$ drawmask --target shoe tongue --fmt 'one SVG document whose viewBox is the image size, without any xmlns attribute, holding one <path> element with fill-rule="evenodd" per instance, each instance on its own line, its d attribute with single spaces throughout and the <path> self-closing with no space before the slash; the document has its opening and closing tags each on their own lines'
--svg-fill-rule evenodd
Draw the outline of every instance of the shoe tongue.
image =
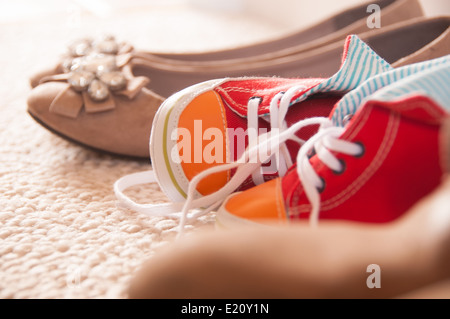
<svg viewBox="0 0 450 319">
<path fill-rule="evenodd" d="M 249 99 L 256 96 L 262 98 L 258 113 L 260 116 L 269 113 L 270 103 L 274 96 L 280 92 L 285 91 L 294 86 L 301 85 L 305 87 L 294 96 L 290 105 L 300 102 L 317 93 L 330 93 L 343 94 L 353 89 L 370 77 L 379 73 L 393 69 L 390 65 L 380 57 L 366 44 L 356 35 L 347 36 L 344 47 L 341 67 L 339 71 L 328 79 L 318 78 L 295 79 L 269 78 L 255 78 L 241 79 L 234 81 L 228 81 L 216 89 L 221 95 L 229 107 L 236 113 L 242 117 L 247 117 L 247 104 Z"/>
<path fill-rule="evenodd" d="M 374 76 L 368 79 L 355 89 L 345 95 L 336 105 L 331 113 L 330 117 L 336 126 L 344 126 L 346 117 L 355 114 L 358 109 L 368 100 L 391 101 L 394 99 L 400 99 L 409 94 L 424 94 L 433 97 L 441 106 L 446 104 L 444 94 L 439 94 L 440 91 L 448 92 L 449 88 L 442 88 L 442 80 L 438 80 L 436 76 L 427 76 L 425 70 L 435 70 L 433 72 L 442 73 L 445 77 L 445 71 L 438 71 L 450 63 L 450 55 L 444 57 L 409 65 L 391 70 Z M 421 86 L 417 85 L 422 82 Z"/>
</svg>

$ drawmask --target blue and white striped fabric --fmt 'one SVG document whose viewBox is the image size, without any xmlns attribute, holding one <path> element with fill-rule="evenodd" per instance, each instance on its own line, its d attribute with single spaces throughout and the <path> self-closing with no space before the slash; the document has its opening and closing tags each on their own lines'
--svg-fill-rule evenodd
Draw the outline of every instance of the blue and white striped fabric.
<svg viewBox="0 0 450 319">
<path fill-rule="evenodd" d="M 349 114 L 354 114 L 360 106 L 368 100 L 373 100 L 388 101 L 406 96 L 410 94 L 420 94 L 428 96 L 444 107 L 450 109 L 450 54 L 443 57 L 394 69 L 371 77 L 354 90 L 346 94 L 339 102 L 332 116 L 333 123 L 338 126 L 343 126 L 343 119 Z"/>
<path fill-rule="evenodd" d="M 334 75 L 300 96 L 289 104 L 292 105 L 299 102 L 316 93 L 337 92 L 342 92 L 344 93 L 354 89 L 366 80 L 373 76 L 393 69 L 389 64 L 379 56 L 365 43 L 356 35 L 353 35 L 348 38 L 349 43 L 346 57 L 339 71 Z"/>
<path fill-rule="evenodd" d="M 429 97 L 446 110 L 450 112 L 450 57 L 448 63 L 431 68 L 409 77 L 390 86 L 382 89 L 373 94 L 370 98 L 370 100 L 383 101 L 390 101 L 403 98 L 412 94 L 418 94 Z"/>
</svg>

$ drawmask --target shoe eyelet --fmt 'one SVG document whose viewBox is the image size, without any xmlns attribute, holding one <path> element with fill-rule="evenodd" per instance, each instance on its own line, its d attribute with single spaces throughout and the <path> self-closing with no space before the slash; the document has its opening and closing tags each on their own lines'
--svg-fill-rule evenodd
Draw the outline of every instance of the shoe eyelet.
<svg viewBox="0 0 450 319">
<path fill-rule="evenodd" d="M 332 170 L 332 171 L 335 175 L 339 175 L 343 174 L 346 170 L 347 166 L 345 161 L 343 159 L 339 159 L 340 164 L 341 162 L 341 168 L 342 166 L 341 170 L 337 171 L 338 170 Z"/>
<path fill-rule="evenodd" d="M 253 96 L 249 98 L 249 101 L 255 99 L 259 100 L 259 104 L 263 101 L 263 97 L 259 96 Z"/>
<path fill-rule="evenodd" d="M 324 191 L 326 187 L 326 183 L 324 179 L 325 178 L 323 178 L 319 176 L 319 178 L 320 178 L 322 182 L 322 186 L 321 187 L 317 187 L 317 190 L 319 193 L 320 194 Z"/>
<path fill-rule="evenodd" d="M 342 121 L 343 126 L 346 126 L 350 121 L 352 119 L 354 114 L 348 114 L 345 116 L 344 117 Z"/>
<path fill-rule="evenodd" d="M 361 142 L 353 142 L 356 144 L 360 145 L 360 146 L 362 150 L 360 154 L 354 155 L 355 158 L 360 158 L 364 156 L 366 151 L 366 149 L 363 143 Z"/>
<path fill-rule="evenodd" d="M 315 148 L 313 148 L 308 152 L 307 157 L 309 159 L 310 159 L 314 156 L 316 155 L 316 151 Z"/>
</svg>

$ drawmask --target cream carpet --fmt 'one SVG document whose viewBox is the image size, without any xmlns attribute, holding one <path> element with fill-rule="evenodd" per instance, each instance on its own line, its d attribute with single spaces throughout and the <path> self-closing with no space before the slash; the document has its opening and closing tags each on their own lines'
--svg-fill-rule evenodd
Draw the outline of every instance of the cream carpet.
<svg viewBox="0 0 450 319">
<path fill-rule="evenodd" d="M 197 51 L 233 46 L 275 36 L 286 29 L 266 22 L 240 15 L 224 15 L 200 10 L 175 2 L 136 8 L 120 8 L 103 17 L 101 8 L 64 7 L 61 1 L 43 1 L 58 6 L 52 14 L 4 22 L 0 26 L 1 60 L 0 111 L 0 298 L 126 298 L 129 281 L 140 265 L 154 254 L 158 248 L 173 240 L 176 233 L 177 220 L 166 218 L 152 218 L 136 213 L 119 209 L 112 189 L 114 181 L 126 174 L 150 169 L 149 160 L 141 162 L 103 155 L 72 144 L 52 134 L 33 121 L 26 112 L 26 100 L 29 90 L 28 79 L 31 74 L 55 63 L 70 42 L 78 37 L 112 34 L 120 40 L 132 42 L 138 49 L 163 52 Z M 131 189 L 127 194 L 142 203 L 163 202 L 167 199 L 156 186 Z M 212 216 L 207 216 L 188 228 L 189 232 L 212 225 Z M 28 1 L 31 6 L 37 2 Z"/>
</svg>

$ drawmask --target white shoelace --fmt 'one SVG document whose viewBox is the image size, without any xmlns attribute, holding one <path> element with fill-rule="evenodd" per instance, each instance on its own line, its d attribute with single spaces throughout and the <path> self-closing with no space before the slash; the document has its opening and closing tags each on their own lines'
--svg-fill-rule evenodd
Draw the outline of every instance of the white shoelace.
<svg viewBox="0 0 450 319">
<path fill-rule="evenodd" d="M 306 87 L 302 85 L 290 87 L 286 92 L 280 92 L 273 97 L 270 103 L 269 108 L 270 124 L 272 135 L 279 134 L 288 128 L 285 119 L 291 102 L 295 94 L 300 91 L 306 89 Z M 247 125 L 249 141 L 248 149 L 255 147 L 261 139 L 264 139 L 264 135 L 257 136 L 259 127 L 258 121 L 259 119 L 258 112 L 261 100 L 259 97 L 249 99 L 247 107 Z M 285 143 L 281 143 L 279 146 L 279 150 L 270 160 L 275 161 L 276 168 L 279 176 L 284 176 L 288 168 L 294 164 Z M 256 169 L 252 174 L 252 179 L 255 185 L 263 184 L 264 180 L 262 169 Z M 290 138 L 301 145 L 306 142 L 294 135 Z"/>
</svg>

